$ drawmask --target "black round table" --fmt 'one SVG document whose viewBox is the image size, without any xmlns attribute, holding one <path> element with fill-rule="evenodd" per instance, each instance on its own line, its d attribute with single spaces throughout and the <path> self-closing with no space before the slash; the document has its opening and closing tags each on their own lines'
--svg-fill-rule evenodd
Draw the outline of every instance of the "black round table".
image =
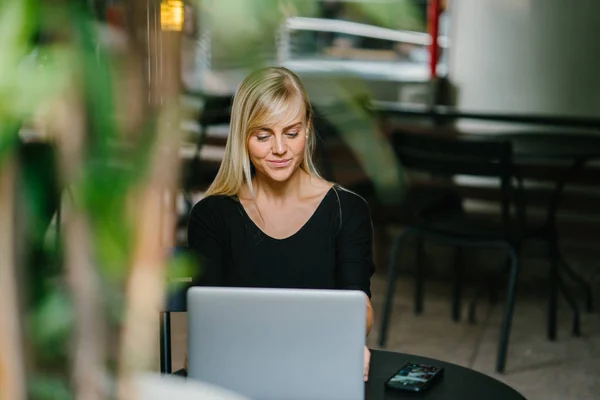
<svg viewBox="0 0 600 400">
<path fill-rule="evenodd" d="M 369 380 L 365 386 L 366 400 L 397 399 L 414 399 L 418 398 L 432 400 L 524 400 L 525 398 L 515 390 L 505 384 L 479 372 L 453 364 L 433 359 L 393 352 L 377 350 L 372 350 Z M 386 389 L 384 383 L 407 362 L 420 363 L 438 366 L 444 368 L 444 373 L 442 378 L 427 389 L 422 393 L 412 393 Z"/>
</svg>

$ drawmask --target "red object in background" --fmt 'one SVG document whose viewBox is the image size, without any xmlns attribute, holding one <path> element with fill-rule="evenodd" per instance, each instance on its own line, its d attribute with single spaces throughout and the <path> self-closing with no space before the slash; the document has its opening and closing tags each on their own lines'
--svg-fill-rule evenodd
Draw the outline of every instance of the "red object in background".
<svg viewBox="0 0 600 400">
<path fill-rule="evenodd" d="M 106 7 L 106 20 L 108 25 L 117 28 L 125 28 L 124 11 L 122 6 L 116 5 L 110 5 Z"/>
<path fill-rule="evenodd" d="M 430 73 L 430 79 L 434 81 L 437 77 L 437 73 L 436 69 L 439 56 L 438 35 L 439 37 L 439 18 L 441 11 L 441 0 L 429 0 L 428 5 L 428 16 L 427 20 L 428 32 L 432 40 L 429 49 L 430 57 L 429 61 Z"/>
</svg>

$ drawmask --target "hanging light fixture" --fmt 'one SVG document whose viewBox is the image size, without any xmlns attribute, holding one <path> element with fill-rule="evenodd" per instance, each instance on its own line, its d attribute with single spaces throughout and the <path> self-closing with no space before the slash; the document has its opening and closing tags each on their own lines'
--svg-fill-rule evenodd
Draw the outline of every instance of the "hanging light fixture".
<svg viewBox="0 0 600 400">
<path fill-rule="evenodd" d="M 184 23 L 184 4 L 182 0 L 161 0 L 160 11 L 161 30 L 166 31 L 175 31 L 179 32 L 182 31 Z"/>
</svg>

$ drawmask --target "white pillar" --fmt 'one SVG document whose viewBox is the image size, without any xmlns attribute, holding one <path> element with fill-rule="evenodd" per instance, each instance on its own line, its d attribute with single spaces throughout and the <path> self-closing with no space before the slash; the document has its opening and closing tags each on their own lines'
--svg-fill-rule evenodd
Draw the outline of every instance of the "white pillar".
<svg viewBox="0 0 600 400">
<path fill-rule="evenodd" d="M 461 110 L 506 113 L 520 113 L 592 117 L 600 117 L 600 0 L 453 0 L 450 4 L 451 26 L 450 30 L 451 46 L 449 57 L 449 77 L 457 91 L 457 105 Z"/>
</svg>

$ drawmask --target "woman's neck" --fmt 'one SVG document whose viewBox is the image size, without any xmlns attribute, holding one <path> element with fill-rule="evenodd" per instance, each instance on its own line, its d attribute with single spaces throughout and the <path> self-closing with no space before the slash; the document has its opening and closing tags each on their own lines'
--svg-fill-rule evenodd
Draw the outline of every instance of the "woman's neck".
<svg viewBox="0 0 600 400">
<path fill-rule="evenodd" d="M 261 198 L 270 203 L 280 203 L 288 201 L 288 200 L 301 197 L 302 188 L 305 180 L 310 178 L 308 174 L 302 169 L 298 169 L 290 178 L 283 182 L 274 181 L 260 174 L 255 175 L 253 182 L 256 199 Z"/>
</svg>

